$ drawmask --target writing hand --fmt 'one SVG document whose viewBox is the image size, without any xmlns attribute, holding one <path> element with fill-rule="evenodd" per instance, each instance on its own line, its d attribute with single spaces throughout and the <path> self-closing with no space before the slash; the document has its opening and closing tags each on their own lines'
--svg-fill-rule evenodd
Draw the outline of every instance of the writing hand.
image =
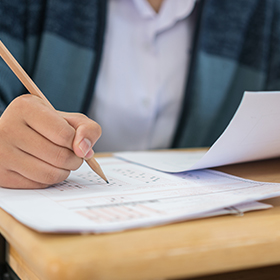
<svg viewBox="0 0 280 280">
<path fill-rule="evenodd" d="M 75 170 L 81 166 L 84 157 L 87 159 L 93 156 L 92 147 L 101 135 L 101 129 L 99 125 L 82 114 L 74 113 L 67 113 L 56 111 L 39 98 L 33 95 L 27 94 L 19 97 L 12 101 L 0 118 L 0 186 L 8 188 L 42 188 L 62 181 L 67 178 L 71 170 Z"/>
</svg>

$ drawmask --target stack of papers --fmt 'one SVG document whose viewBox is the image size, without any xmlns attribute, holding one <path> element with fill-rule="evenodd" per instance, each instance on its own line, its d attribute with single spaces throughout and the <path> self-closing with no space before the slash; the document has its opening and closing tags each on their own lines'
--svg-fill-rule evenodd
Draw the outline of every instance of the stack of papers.
<svg viewBox="0 0 280 280">
<path fill-rule="evenodd" d="M 212 170 L 200 170 L 177 174 L 168 174 L 110 157 L 98 159 L 110 183 L 106 183 L 101 179 L 85 164 L 78 170 L 72 173 L 66 181 L 43 190 L 16 190 L 0 189 L 0 204 L 2 208 L 26 225 L 36 230 L 46 232 L 92 232 L 96 233 L 118 231 L 141 227 L 147 227 L 185 220 L 222 214 L 243 212 L 246 208 L 264 206 L 264 205 L 238 205 L 280 195 L 280 184 L 256 182 L 236 177 Z"/>
<path fill-rule="evenodd" d="M 92 232 L 97 233 L 117 231 L 142 227 L 147 227 L 191 219 L 227 214 L 241 214 L 246 211 L 260 209 L 265 209 L 271 206 L 256 202 L 263 199 L 280 196 L 280 184 L 259 182 L 248 180 L 204 168 L 227 164 L 280 156 L 280 148 L 280 116 L 278 105 L 280 101 L 280 93 L 246 93 L 238 111 L 228 127 L 223 134 L 207 153 L 195 152 L 152 152 L 118 153 L 116 157 L 98 158 L 99 162 L 110 183 L 108 185 L 100 178 L 85 164 L 71 174 L 67 180 L 43 190 L 18 190 L 0 189 L 0 207 L 26 225 L 38 231 L 49 232 Z"/>
</svg>

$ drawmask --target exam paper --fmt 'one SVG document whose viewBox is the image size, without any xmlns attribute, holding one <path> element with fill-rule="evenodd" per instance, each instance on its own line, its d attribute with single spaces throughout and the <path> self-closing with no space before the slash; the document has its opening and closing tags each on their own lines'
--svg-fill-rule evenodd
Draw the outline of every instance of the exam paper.
<svg viewBox="0 0 280 280">
<path fill-rule="evenodd" d="M 276 157 L 280 157 L 280 112 L 279 108 L 280 100 L 280 92 L 245 92 L 241 103 L 229 125 L 223 133 L 207 152 L 170 152 L 165 153 L 155 152 L 126 152 L 116 153 L 115 156 L 120 158 L 166 172 L 182 172 L 187 170 L 191 170 L 207 168 L 237 163 L 264 159 Z"/>
<path fill-rule="evenodd" d="M 61 183 L 42 190 L 14 190 L 0 188 L 0 207 L 24 224 L 38 231 L 47 232 L 93 232 L 97 233 L 117 231 L 141 227 L 147 227 L 185 220 L 229 213 L 236 213 L 260 207 L 268 207 L 264 205 L 246 204 L 255 201 L 280 195 L 280 184 L 257 182 L 240 178 L 211 170 L 204 170 L 192 171 L 179 174 L 168 174 L 120 160 L 112 157 L 97 159 L 101 165 L 110 183 L 106 183 L 100 178 L 84 163 L 80 169 L 71 173 L 68 179 Z"/>
</svg>

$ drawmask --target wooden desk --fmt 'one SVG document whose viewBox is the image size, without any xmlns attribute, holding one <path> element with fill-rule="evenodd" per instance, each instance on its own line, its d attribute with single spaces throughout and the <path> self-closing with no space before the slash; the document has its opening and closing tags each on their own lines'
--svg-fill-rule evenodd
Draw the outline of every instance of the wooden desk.
<svg viewBox="0 0 280 280">
<path fill-rule="evenodd" d="M 153 228 L 127 231 L 122 233 L 95 235 L 74 235 L 44 234 L 38 233 L 22 225 L 5 212 L 0 209 L 0 231 L 10 245 L 7 256 L 7 261 L 21 279 L 49 279 L 53 280 L 72 279 L 107 279 L 111 280 L 118 279 L 125 280 L 142 279 L 169 279 L 184 278 L 207 275 L 280 264 L 280 198 L 266 200 L 275 206 L 272 209 L 247 213 L 243 216 L 225 216 L 191 221 Z M 275 182 L 280 182 L 280 159 L 222 167 L 217 169 L 247 178 Z M 234 279 L 227 277 L 223 279 Z"/>
</svg>

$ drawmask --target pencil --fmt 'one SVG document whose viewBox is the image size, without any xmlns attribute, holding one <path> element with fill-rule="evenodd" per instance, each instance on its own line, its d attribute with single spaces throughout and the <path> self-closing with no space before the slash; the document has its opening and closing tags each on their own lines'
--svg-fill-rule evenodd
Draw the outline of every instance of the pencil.
<svg viewBox="0 0 280 280">
<path fill-rule="evenodd" d="M 52 105 L 41 91 L 34 82 L 25 71 L 13 56 L 6 47 L 0 39 L 0 55 L 6 63 L 14 73 L 29 92 L 29 93 L 37 96 L 45 101 L 50 107 L 54 109 Z M 93 156 L 91 159 L 87 160 L 86 161 L 92 170 L 98 175 L 105 181 L 109 183 L 100 166 L 94 158 Z"/>
</svg>

